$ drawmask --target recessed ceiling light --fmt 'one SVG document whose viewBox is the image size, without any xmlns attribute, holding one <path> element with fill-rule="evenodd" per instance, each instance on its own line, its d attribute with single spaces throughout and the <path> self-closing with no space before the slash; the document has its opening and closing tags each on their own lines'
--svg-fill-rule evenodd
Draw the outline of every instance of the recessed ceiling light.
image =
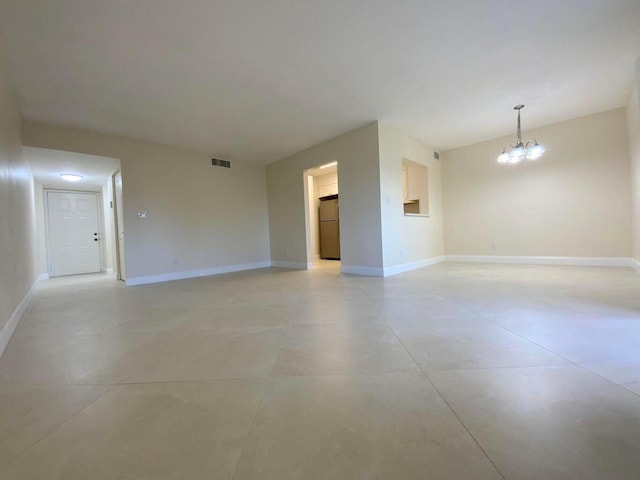
<svg viewBox="0 0 640 480">
<path fill-rule="evenodd" d="M 61 174 L 60 176 L 63 180 L 71 182 L 77 182 L 81 180 L 82 180 L 83 177 L 79 175 L 75 174 Z"/>
<path fill-rule="evenodd" d="M 326 168 L 337 165 L 338 162 L 336 161 L 337 162 L 333 162 L 320 166 L 319 168 L 323 169 Z"/>
</svg>

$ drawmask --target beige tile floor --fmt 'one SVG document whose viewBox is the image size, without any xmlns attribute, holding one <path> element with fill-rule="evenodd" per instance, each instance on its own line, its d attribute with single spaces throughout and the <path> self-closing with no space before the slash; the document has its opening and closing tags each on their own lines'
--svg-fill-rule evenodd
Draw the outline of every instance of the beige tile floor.
<svg viewBox="0 0 640 480">
<path fill-rule="evenodd" d="M 263 270 L 130 288 L 101 275 L 53 279 L 42 284 L 0 362 L 0 479 L 279 479 L 640 479 L 640 276 L 628 269 L 444 264 L 384 279 L 339 275 L 336 264 L 326 263 L 314 271 Z"/>
</svg>

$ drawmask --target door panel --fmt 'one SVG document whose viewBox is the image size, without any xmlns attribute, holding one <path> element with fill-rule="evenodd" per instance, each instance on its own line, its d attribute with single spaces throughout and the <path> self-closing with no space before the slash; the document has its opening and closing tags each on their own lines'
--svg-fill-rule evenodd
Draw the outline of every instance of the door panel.
<svg viewBox="0 0 640 480">
<path fill-rule="evenodd" d="M 50 276 L 57 276 L 101 272 L 101 258 L 98 195 L 91 193 L 59 192 L 47 191 L 49 270 Z"/>
<path fill-rule="evenodd" d="M 326 200 L 320 201 L 320 213 L 319 217 L 320 221 L 325 221 L 338 220 L 338 199 L 333 199 L 331 200 Z"/>
<path fill-rule="evenodd" d="M 338 259 L 340 258 L 339 221 L 325 221 L 320 223 L 320 248 L 321 258 Z"/>
</svg>

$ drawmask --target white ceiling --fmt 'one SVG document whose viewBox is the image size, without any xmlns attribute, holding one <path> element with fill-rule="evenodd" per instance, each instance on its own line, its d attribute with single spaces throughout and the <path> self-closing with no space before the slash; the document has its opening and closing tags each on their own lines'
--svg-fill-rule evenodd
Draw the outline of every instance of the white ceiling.
<svg viewBox="0 0 640 480">
<path fill-rule="evenodd" d="M 23 113 L 29 119 L 63 124 L 194 149 L 219 157 L 268 163 L 376 119 L 392 124 L 439 150 L 513 133 L 515 125 L 514 105 L 524 102 L 523 128 L 531 128 L 624 105 L 632 84 L 633 62 L 640 53 L 640 0 L 273 0 L 269 1 L 229 0 L 0 0 L 0 31 L 5 39 Z"/>
<path fill-rule="evenodd" d="M 26 147 L 22 150 L 31 167 L 35 181 L 42 184 L 45 188 L 66 189 L 79 189 L 96 190 L 101 188 L 107 181 L 120 164 L 119 160 L 112 158 L 39 148 Z M 83 177 L 81 181 L 75 182 L 68 182 L 61 179 L 60 175 L 65 173 L 77 174 Z"/>
</svg>

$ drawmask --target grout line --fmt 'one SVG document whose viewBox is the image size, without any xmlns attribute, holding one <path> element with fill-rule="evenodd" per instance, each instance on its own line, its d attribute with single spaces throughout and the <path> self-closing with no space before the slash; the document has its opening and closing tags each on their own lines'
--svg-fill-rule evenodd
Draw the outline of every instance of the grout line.
<svg viewBox="0 0 640 480">
<path fill-rule="evenodd" d="M 548 348 L 492 320 L 491 317 L 504 316 L 504 314 L 487 314 L 473 311 L 464 306 L 458 304 L 456 301 L 449 298 L 445 295 L 443 295 L 443 299 L 450 302 L 459 308 L 462 308 L 473 312 L 473 314 L 493 324 L 534 345 L 556 356 L 572 365 L 577 367 L 591 374 L 599 377 L 611 384 L 622 388 L 628 392 L 637 396 L 640 397 L 640 393 L 635 392 L 628 389 L 623 385 L 617 383 L 602 375 L 587 368 L 581 364 L 567 358 L 563 355 Z M 560 367 L 563 365 L 545 365 L 547 366 L 529 367 L 512 367 L 515 368 L 531 368 L 554 367 Z M 525 297 L 531 300 L 537 301 L 537 297 L 529 295 L 525 295 Z M 573 312 L 577 314 L 584 313 L 571 307 L 567 307 Z M 620 289 L 624 288 L 621 284 L 619 288 Z M 553 305 L 553 303 L 548 303 L 548 305 Z"/>
<path fill-rule="evenodd" d="M 503 480 L 506 480 L 506 478 L 475 437 L 463 421 L 444 396 L 436 386 L 425 371 L 422 368 L 393 329 L 393 328 L 389 326 L 396 338 L 410 357 L 414 362 L 426 380 L 433 388 L 443 401 L 448 408 L 465 430 L 470 437 L 482 452 Z M 387 323 L 384 319 L 385 323 Z"/>
<path fill-rule="evenodd" d="M 116 385 L 111 385 L 100 395 L 73 414 L 64 420 L 62 420 L 46 432 L 42 437 L 25 448 L 22 452 L 11 459 L 11 465 L 15 465 L 21 458 L 25 456 L 39 444 L 48 438 L 61 428 L 88 408 L 97 402 L 116 387 Z M 100 385 L 86 385 L 89 386 L 102 386 Z M 52 386 L 51 384 L 46 386 Z"/>
<path fill-rule="evenodd" d="M 579 368 L 606 381 L 612 385 L 622 388 L 628 392 L 637 396 L 640 397 L 640 393 L 637 393 L 628 389 L 622 384 L 617 383 L 606 377 L 596 372 L 589 369 L 580 363 L 569 359 L 563 355 L 552 350 L 512 330 L 489 319 L 482 315 L 479 315 L 484 319 L 497 326 L 500 327 L 518 337 L 566 361 L 571 365 Z M 545 367 L 561 367 L 564 365 L 548 365 Z M 517 368 L 527 368 L 525 367 L 514 367 Z M 538 366 L 542 368 L 546 366 Z M 529 368 L 535 368 L 534 366 Z"/>
<path fill-rule="evenodd" d="M 503 480 L 506 480 L 506 478 L 493 460 L 482 446 L 479 441 L 472 433 L 464 422 L 449 402 L 425 372 L 422 372 L 424 376 L 441 398 L 466 431 L 483 453 L 496 470 Z"/>
<path fill-rule="evenodd" d="M 244 455 L 247 443 L 256 423 L 259 412 L 260 413 L 263 403 L 265 397 L 272 380 L 274 371 L 281 351 L 286 340 L 286 333 L 281 343 L 275 356 L 274 363 L 271 369 L 254 415 L 246 435 L 242 443 L 240 454 L 237 459 L 231 476 L 231 480 L 235 477 L 239 465 Z"/>
<path fill-rule="evenodd" d="M 266 382 L 261 396 L 259 401 L 253 418 L 242 443 L 240 453 L 235 463 L 231 477 L 230 476 L 231 480 L 235 477 L 238 467 L 242 458 L 244 454 L 247 443 L 250 436 L 253 431 L 259 413 L 262 407 L 263 402 L 271 382 L 271 376 L 269 376 Z"/>
</svg>

